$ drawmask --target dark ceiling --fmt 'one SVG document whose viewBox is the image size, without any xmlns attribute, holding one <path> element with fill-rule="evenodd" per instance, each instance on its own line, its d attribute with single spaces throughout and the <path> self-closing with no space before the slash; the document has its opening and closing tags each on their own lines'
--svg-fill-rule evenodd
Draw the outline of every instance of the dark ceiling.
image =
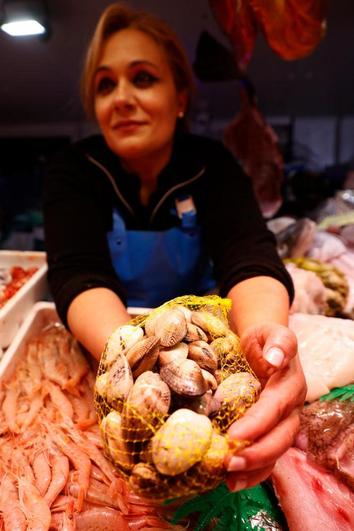
<svg viewBox="0 0 354 531">
<path fill-rule="evenodd" d="M 6 124 L 52 123 L 78 121 L 83 119 L 78 93 L 80 71 L 86 45 L 100 13 L 112 1 L 102 0 L 48 0 L 52 23 L 52 36 L 47 42 L 34 38 L 15 39 L 0 31 L 0 124 L 3 129 Z M 333 0 L 330 4 L 327 35 L 310 57 L 294 62 L 285 62 L 273 53 L 260 36 L 257 41 L 255 52 L 249 67 L 249 74 L 254 83 L 262 109 L 267 115 L 335 115 L 354 114 L 354 0 Z M 157 13 L 168 21 L 180 36 L 192 61 L 200 33 L 205 29 L 224 44 L 228 43 L 220 31 L 209 9 L 207 0 L 131 0 L 129 4 Z M 236 82 L 214 83 L 199 83 L 199 98 L 196 103 L 196 108 L 206 106 L 213 117 L 220 119 L 231 118 L 238 108 L 238 90 Z"/>
</svg>

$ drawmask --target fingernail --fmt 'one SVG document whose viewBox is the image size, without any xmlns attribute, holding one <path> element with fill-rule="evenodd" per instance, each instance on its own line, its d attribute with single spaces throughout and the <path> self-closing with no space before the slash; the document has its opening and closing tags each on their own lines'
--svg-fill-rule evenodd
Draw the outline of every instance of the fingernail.
<svg viewBox="0 0 354 531">
<path fill-rule="evenodd" d="M 284 354 L 282 350 L 280 348 L 276 347 L 272 347 L 265 353 L 264 354 L 264 359 L 269 363 L 274 366 L 278 368 L 282 365 L 284 358 Z"/>
<path fill-rule="evenodd" d="M 230 490 L 233 492 L 235 492 L 243 490 L 247 487 L 247 481 L 245 480 L 239 480 L 235 482 L 235 483 Z"/>
<path fill-rule="evenodd" d="M 243 470 L 246 468 L 246 460 L 242 457 L 236 456 L 231 458 L 229 463 L 228 468 L 227 466 L 228 471 L 233 472 Z"/>
</svg>

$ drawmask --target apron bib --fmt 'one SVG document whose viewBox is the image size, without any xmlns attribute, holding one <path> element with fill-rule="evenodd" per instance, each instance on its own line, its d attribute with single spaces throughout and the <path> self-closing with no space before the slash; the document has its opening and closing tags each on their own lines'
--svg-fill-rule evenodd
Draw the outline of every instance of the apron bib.
<svg viewBox="0 0 354 531">
<path fill-rule="evenodd" d="M 139 307 L 157 307 L 168 300 L 178 296 L 191 294 L 202 295 L 213 289 L 216 284 L 213 278 L 211 265 L 203 244 L 200 227 L 198 227 L 195 210 L 183 212 L 180 218 L 180 226 L 161 231 L 149 231 L 127 230 L 124 221 L 116 208 L 113 212 L 113 228 L 107 235 L 112 262 L 118 277 L 126 289 L 128 306 Z"/>
</svg>

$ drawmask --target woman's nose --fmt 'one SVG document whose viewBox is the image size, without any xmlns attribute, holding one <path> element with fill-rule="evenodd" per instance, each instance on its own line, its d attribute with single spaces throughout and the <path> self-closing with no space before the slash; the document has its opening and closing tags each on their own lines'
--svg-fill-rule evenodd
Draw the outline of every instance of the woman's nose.
<svg viewBox="0 0 354 531">
<path fill-rule="evenodd" d="M 114 93 L 114 106 L 117 108 L 123 108 L 132 107 L 134 100 L 133 96 L 133 92 L 129 84 L 123 81 L 118 84 Z"/>
</svg>

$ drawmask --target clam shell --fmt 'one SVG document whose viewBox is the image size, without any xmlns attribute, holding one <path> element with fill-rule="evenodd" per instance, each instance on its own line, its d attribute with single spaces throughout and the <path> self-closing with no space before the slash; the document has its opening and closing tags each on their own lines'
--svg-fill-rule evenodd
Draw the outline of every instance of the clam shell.
<svg viewBox="0 0 354 531">
<path fill-rule="evenodd" d="M 208 416 L 217 411 L 220 406 L 220 403 L 215 401 L 211 390 L 208 390 L 206 393 L 199 397 L 192 397 L 188 398 L 184 397 L 183 407 L 190 409 L 199 414 L 202 414 Z"/>
<path fill-rule="evenodd" d="M 230 333 L 224 337 L 220 337 L 214 340 L 210 344 L 214 351 L 217 355 L 220 360 L 221 364 L 225 361 L 225 359 L 229 356 L 235 357 L 237 354 L 241 355 L 240 343 L 238 338 L 234 333 Z"/>
<path fill-rule="evenodd" d="M 191 467 L 197 462 L 201 460 L 210 445 L 213 431 L 210 419 L 204 415 L 198 414 L 188 409 L 180 409 L 171 414 L 152 439 L 152 455 L 154 463 L 158 471 L 162 474 L 173 476 L 183 473 Z"/>
<path fill-rule="evenodd" d="M 108 403 L 114 406 L 118 400 L 118 402 L 126 399 L 133 385 L 133 376 L 128 362 L 126 358 L 122 353 L 116 359 L 110 369 L 109 369 L 106 394 Z"/>
<path fill-rule="evenodd" d="M 193 396 L 199 396 L 205 393 L 208 389 L 208 385 L 205 381 L 201 372 L 201 370 L 197 363 L 192 360 L 186 359 L 172 361 L 160 368 L 160 375 L 163 381 L 165 381 L 172 391 L 180 395 Z"/>
<path fill-rule="evenodd" d="M 140 493 L 148 492 L 155 489 L 159 486 L 160 482 L 160 477 L 155 467 L 150 464 L 141 462 L 136 464 L 132 470 L 129 480 L 129 485 L 135 492 Z"/>
<path fill-rule="evenodd" d="M 103 419 L 100 425 L 100 429 L 101 435 L 105 444 L 105 451 L 114 464 L 125 471 L 130 470 L 134 465 L 133 457 L 127 448 L 122 435 L 121 420 L 121 415 L 117 412 L 113 410 L 105 417 Z"/>
<path fill-rule="evenodd" d="M 135 382 L 123 407 L 122 418 L 123 434 L 126 440 L 132 442 L 147 440 L 163 421 L 169 409 L 171 400 L 171 393 L 167 384 L 160 378 L 159 374 L 148 371 L 140 375 Z M 141 448 L 135 446 L 130 448 L 135 452 L 140 451 Z"/>
<path fill-rule="evenodd" d="M 119 354 L 123 354 L 137 342 L 143 337 L 144 333 L 142 328 L 138 326 L 128 325 L 124 325 L 119 327 L 112 333 L 107 342 L 102 358 L 104 363 L 108 365 L 108 366 L 112 364 L 118 356 Z"/>
<path fill-rule="evenodd" d="M 185 336 L 184 341 L 189 342 L 202 340 L 207 342 L 208 338 L 205 332 L 198 326 L 192 323 L 187 322 L 187 332 Z"/>
<path fill-rule="evenodd" d="M 218 433 L 213 428 L 211 443 L 209 447 L 203 456 L 202 460 L 200 465 L 207 474 L 214 477 L 224 473 L 226 471 L 224 465 L 224 460 L 229 450 L 228 443 L 226 437 Z"/>
<path fill-rule="evenodd" d="M 254 402 L 260 390 L 260 383 L 251 373 L 245 372 L 238 372 L 240 373 L 235 373 L 229 376 L 219 384 L 214 396 L 223 403 L 237 400 L 247 402 L 251 401 Z"/>
<path fill-rule="evenodd" d="M 106 398 L 107 388 L 108 388 L 109 372 L 104 372 L 97 377 L 95 383 L 95 392 L 103 398 Z"/>
<path fill-rule="evenodd" d="M 168 348 L 164 348 L 159 350 L 159 362 L 160 366 L 166 365 L 172 361 L 180 359 L 186 359 L 188 355 L 188 346 L 185 342 L 181 342 L 176 345 L 172 347 Z"/>
<path fill-rule="evenodd" d="M 144 372 L 152 369 L 156 362 L 159 354 L 159 339 L 155 336 L 149 336 L 151 337 L 146 337 L 140 340 L 131 347 L 125 354 L 133 373 L 133 377 L 136 378 Z"/>
<path fill-rule="evenodd" d="M 151 312 L 146 319 L 144 325 L 146 337 L 147 336 L 149 337 L 155 335 L 155 323 L 157 319 L 160 315 L 160 313 L 156 312 Z"/>
<path fill-rule="evenodd" d="M 204 378 L 204 379 L 208 385 L 209 389 L 213 390 L 213 391 L 217 389 L 218 385 L 216 378 L 214 377 L 212 373 L 207 370 L 203 369 L 201 369 L 202 374 Z"/>
<path fill-rule="evenodd" d="M 221 431 L 227 430 L 230 425 L 244 414 L 247 408 L 251 406 L 257 399 L 261 387 L 259 381 L 251 374 L 247 372 L 240 372 L 231 375 L 221 382 L 215 392 L 214 397 L 215 401 L 220 402 L 220 406 L 213 420 Z"/>
<path fill-rule="evenodd" d="M 155 334 L 160 340 L 162 346 L 167 347 L 171 347 L 182 341 L 187 331 L 187 323 L 184 315 L 179 309 L 170 309 L 160 314 L 155 322 Z"/>
<path fill-rule="evenodd" d="M 211 371 L 216 370 L 218 366 L 218 358 L 216 354 L 208 343 L 204 341 L 196 341 L 189 344 L 189 351 L 188 355 L 189 359 L 196 361 L 201 368 Z"/>
<path fill-rule="evenodd" d="M 192 311 L 188 308 L 187 307 L 180 304 L 176 305 L 172 308 L 180 310 L 184 315 L 187 323 L 191 323 L 191 319 Z"/>
<path fill-rule="evenodd" d="M 230 331 L 229 327 L 220 319 L 211 313 L 204 311 L 193 311 L 191 317 L 192 323 L 198 326 L 204 330 L 212 339 L 219 337 L 226 336 Z"/>
</svg>

